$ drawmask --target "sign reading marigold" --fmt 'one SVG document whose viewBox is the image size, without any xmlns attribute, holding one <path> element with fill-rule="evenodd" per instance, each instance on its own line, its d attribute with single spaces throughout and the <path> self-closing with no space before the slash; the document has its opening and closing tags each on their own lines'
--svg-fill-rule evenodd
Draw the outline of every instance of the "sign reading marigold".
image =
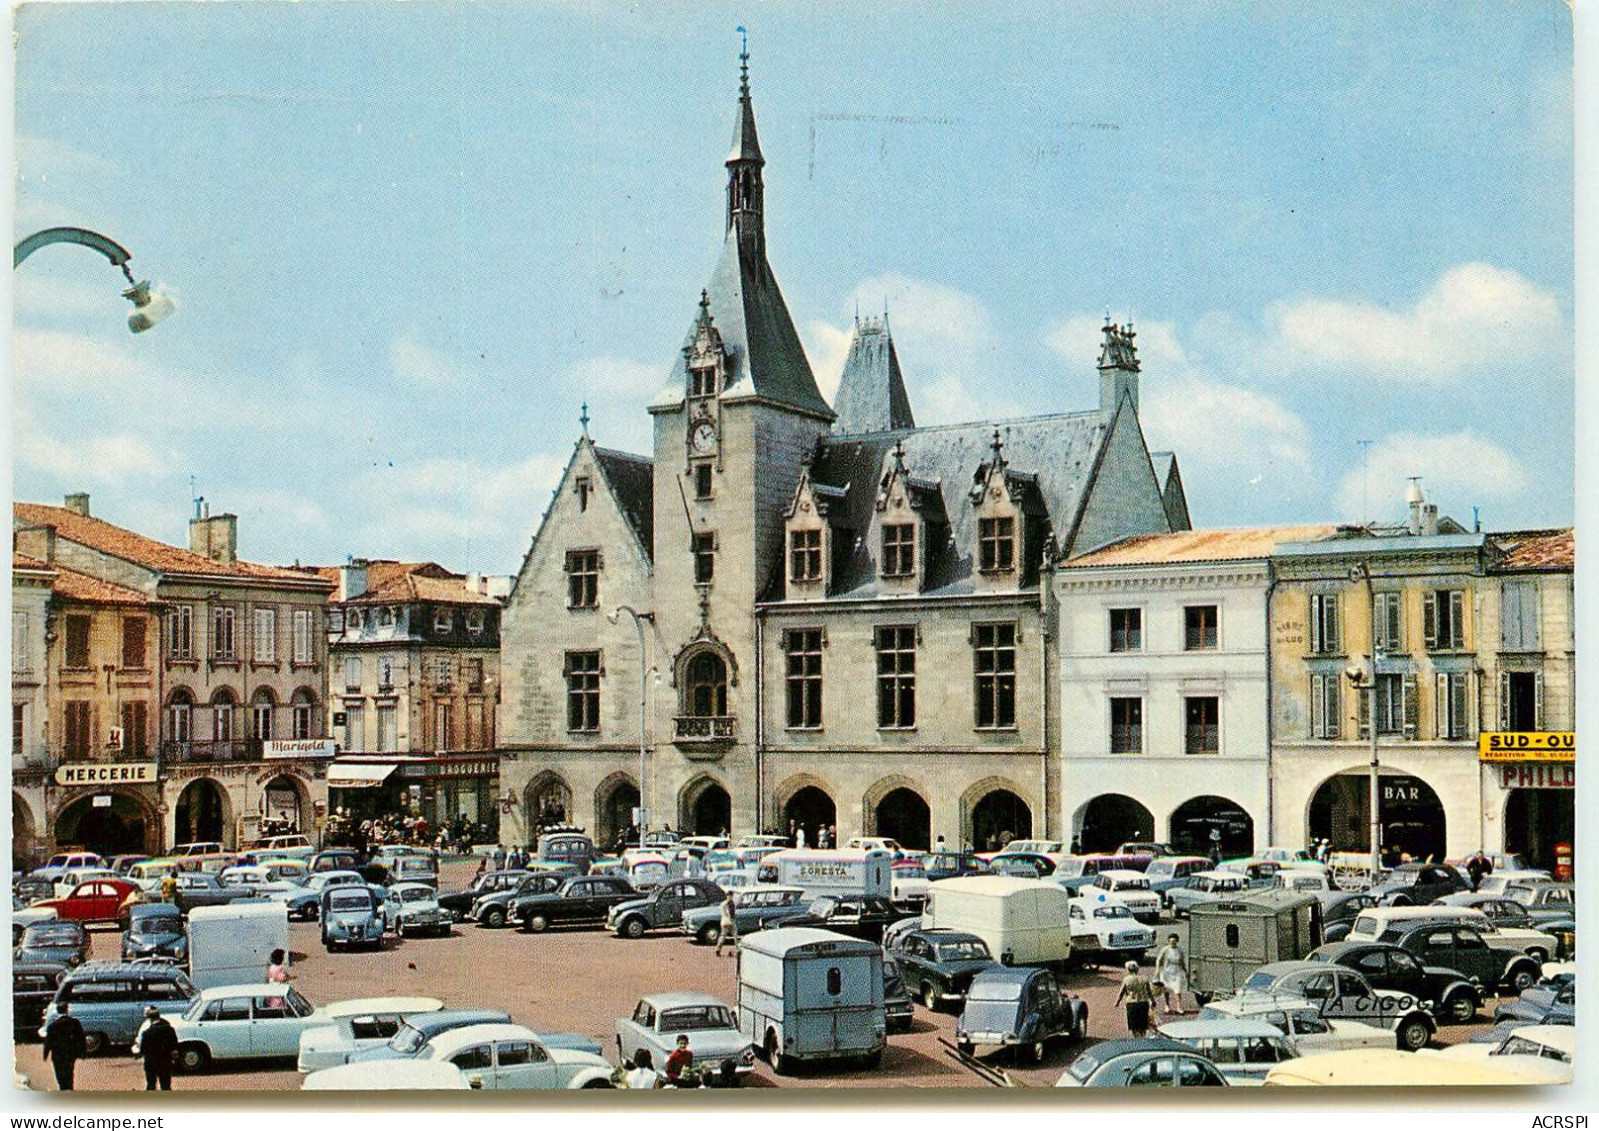
<svg viewBox="0 0 1599 1131">
<path fill-rule="evenodd" d="M 1555 761 L 1572 761 L 1576 755 L 1576 737 L 1574 732 L 1482 732 L 1479 736 L 1479 761 L 1486 762 Z"/>
</svg>

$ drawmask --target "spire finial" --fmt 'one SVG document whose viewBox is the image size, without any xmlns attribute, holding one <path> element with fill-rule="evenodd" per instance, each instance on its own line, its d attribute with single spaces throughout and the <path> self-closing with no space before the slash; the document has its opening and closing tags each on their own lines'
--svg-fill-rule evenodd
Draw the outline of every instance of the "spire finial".
<svg viewBox="0 0 1599 1131">
<path fill-rule="evenodd" d="M 588 438 L 588 428 L 590 417 L 586 401 L 581 404 L 580 419 L 580 423 L 583 437 Z"/>
<path fill-rule="evenodd" d="M 905 469 L 905 460 L 904 456 L 903 439 L 897 440 L 893 452 L 895 464 L 895 468 L 899 473 L 904 473 Z"/>
<path fill-rule="evenodd" d="M 740 68 L 741 77 L 740 82 L 741 95 L 749 95 L 748 67 L 749 55 L 747 43 L 747 29 L 743 26 L 739 26 L 735 29 L 741 35 Z"/>
</svg>

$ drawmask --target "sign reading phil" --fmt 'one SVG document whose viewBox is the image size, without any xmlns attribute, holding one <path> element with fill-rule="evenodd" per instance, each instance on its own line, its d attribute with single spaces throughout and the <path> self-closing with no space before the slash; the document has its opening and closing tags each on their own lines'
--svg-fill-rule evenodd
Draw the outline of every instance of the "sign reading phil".
<svg viewBox="0 0 1599 1131">
<path fill-rule="evenodd" d="M 59 766 L 54 779 L 59 785 L 70 786 L 113 784 L 146 784 L 157 782 L 157 765 L 153 762 L 136 763 L 70 764 Z"/>
<path fill-rule="evenodd" d="M 1485 762 L 1572 761 L 1576 754 L 1576 738 L 1574 732 L 1482 732 L 1479 736 L 1479 760 Z"/>
<path fill-rule="evenodd" d="M 1521 788 L 1575 790 L 1575 764 L 1569 763 L 1524 762 L 1503 764 L 1496 767 L 1495 772 L 1502 788 L 1507 790 Z"/>
</svg>

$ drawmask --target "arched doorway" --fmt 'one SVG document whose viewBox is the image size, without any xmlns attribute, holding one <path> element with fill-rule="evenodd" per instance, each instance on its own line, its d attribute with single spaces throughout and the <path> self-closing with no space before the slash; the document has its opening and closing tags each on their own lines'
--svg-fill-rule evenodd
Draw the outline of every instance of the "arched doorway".
<svg viewBox="0 0 1599 1131">
<path fill-rule="evenodd" d="M 526 826 L 535 832 L 545 826 L 567 824 L 575 819 L 571 789 L 563 778 L 552 771 L 545 771 L 532 778 L 525 791 L 524 798 Z"/>
<path fill-rule="evenodd" d="M 1407 774 L 1383 772 L 1380 779 L 1380 801 L 1379 816 L 1383 851 L 1394 849 L 1417 860 L 1444 859 L 1448 837 L 1446 813 L 1434 790 L 1424 780 Z M 1369 776 L 1366 770 L 1351 770 L 1329 777 L 1313 794 L 1306 819 L 1311 839 L 1327 838 L 1335 851 L 1370 852 Z"/>
<path fill-rule="evenodd" d="M 805 785 L 792 793 L 782 807 L 779 828 L 775 830 L 777 835 L 790 835 L 790 828 L 803 828 L 805 832 L 805 843 L 810 846 L 818 845 L 818 831 L 823 827 L 834 827 L 837 822 L 836 803 L 821 787 L 814 785 Z"/>
<path fill-rule="evenodd" d="M 929 850 L 931 842 L 930 810 L 926 801 L 911 788 L 900 786 L 889 791 L 875 806 L 875 825 L 876 835 L 893 839 L 905 849 Z"/>
<path fill-rule="evenodd" d="M 609 847 L 619 844 L 634 824 L 634 810 L 639 806 L 639 792 L 635 782 L 629 775 L 617 773 L 602 782 L 595 795 L 596 828 L 594 836 L 597 846 Z"/>
<path fill-rule="evenodd" d="M 175 843 L 217 842 L 227 846 L 231 841 L 230 831 L 229 806 L 225 792 L 218 783 L 208 778 L 199 778 L 189 783 L 180 794 L 175 811 Z"/>
<path fill-rule="evenodd" d="M 1559 844 L 1573 844 L 1575 836 L 1575 791 L 1570 789 L 1513 788 L 1506 799 L 1504 813 L 1504 848 L 1506 852 L 1519 854 L 1530 867 L 1552 870 L 1555 865 L 1554 845 Z"/>
<path fill-rule="evenodd" d="M 1029 839 L 1032 835 L 1032 817 L 1030 808 L 1021 797 L 1009 789 L 998 788 L 987 791 L 971 808 L 968 841 L 979 852 L 998 850 L 1012 839 Z"/>
<path fill-rule="evenodd" d="M 1150 841 L 1154 839 L 1155 821 L 1150 811 L 1138 801 L 1121 794 L 1110 793 L 1095 796 L 1078 811 L 1078 838 L 1083 853 L 1112 852 L 1123 843 L 1134 841 Z"/>
<path fill-rule="evenodd" d="M 687 786 L 681 795 L 680 808 L 680 830 L 689 835 L 721 835 L 731 830 L 731 800 L 727 790 L 713 779 L 701 778 Z"/>
<path fill-rule="evenodd" d="M 261 797 L 262 830 L 264 835 L 281 835 L 304 832 L 309 828 L 310 805 L 307 792 L 301 782 L 291 774 L 280 774 L 265 785 Z"/>
<path fill-rule="evenodd" d="M 1203 795 L 1186 801 L 1171 814 L 1169 842 L 1181 854 L 1204 856 L 1215 854 L 1222 859 L 1248 856 L 1254 852 L 1253 819 L 1240 806 L 1224 798 L 1212 795 Z"/>
<path fill-rule="evenodd" d="M 18 792 L 13 791 L 12 808 L 12 854 L 13 870 L 28 871 L 35 866 L 35 856 L 42 856 L 42 847 L 39 843 L 37 823 L 31 808 Z"/>
<path fill-rule="evenodd" d="M 55 821 L 55 844 L 62 849 L 79 846 L 108 858 L 115 855 L 144 852 L 155 853 L 159 851 L 158 829 L 147 804 L 140 799 L 119 791 L 81 795 L 62 808 Z"/>
</svg>

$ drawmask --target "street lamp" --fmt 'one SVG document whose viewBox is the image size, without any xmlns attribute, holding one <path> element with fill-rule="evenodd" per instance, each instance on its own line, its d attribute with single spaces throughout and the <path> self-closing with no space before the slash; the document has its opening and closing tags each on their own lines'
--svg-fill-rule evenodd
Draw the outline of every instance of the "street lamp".
<svg viewBox="0 0 1599 1131">
<path fill-rule="evenodd" d="M 617 624 L 621 614 L 626 613 L 632 618 L 637 633 L 639 653 L 639 803 L 636 823 L 639 830 L 641 845 L 647 828 L 646 777 L 647 741 L 646 729 L 647 711 L 646 701 L 647 682 L 646 645 L 644 627 L 645 621 L 654 626 L 654 612 L 640 613 L 630 606 L 623 603 L 606 616 L 611 624 Z"/>
<path fill-rule="evenodd" d="M 163 321 L 175 311 L 176 303 L 165 294 L 152 291 L 150 281 L 136 281 L 128 266 L 132 255 L 119 244 L 104 235 L 87 229 L 72 227 L 56 227 L 39 231 L 18 242 L 14 247 L 14 270 L 34 252 L 43 247 L 58 243 L 72 243 L 88 247 L 102 254 L 115 266 L 120 268 L 130 287 L 121 294 L 133 303 L 135 309 L 127 316 L 130 332 L 140 333 Z"/>
<path fill-rule="evenodd" d="M 1369 827 L 1372 883 L 1376 883 L 1380 868 L 1380 847 L 1381 831 L 1379 789 L 1380 770 L 1377 719 L 1378 667 L 1381 657 L 1377 649 L 1377 629 L 1374 591 L 1369 564 L 1363 561 L 1350 569 L 1349 575 L 1351 582 L 1363 581 L 1367 592 L 1371 638 L 1371 662 L 1369 674 L 1358 667 L 1350 667 L 1345 674 L 1355 689 L 1368 691 L 1368 731 L 1370 747 L 1369 766 Z"/>
</svg>

